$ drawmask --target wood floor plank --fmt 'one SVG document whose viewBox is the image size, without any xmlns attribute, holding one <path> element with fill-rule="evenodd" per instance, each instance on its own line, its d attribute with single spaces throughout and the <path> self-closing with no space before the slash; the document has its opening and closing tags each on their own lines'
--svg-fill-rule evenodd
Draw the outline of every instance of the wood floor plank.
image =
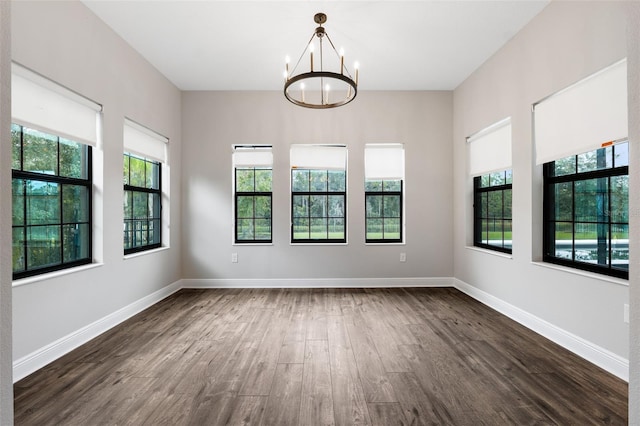
<svg viewBox="0 0 640 426">
<path fill-rule="evenodd" d="M 328 341 L 331 377 L 335 421 L 336 425 L 369 425 L 371 422 L 355 359 L 345 324 L 342 316 L 330 316 L 328 324 Z"/>
<path fill-rule="evenodd" d="M 328 349 L 328 345 L 326 340 L 307 340 L 306 345 L 300 407 L 299 423 L 303 425 L 335 425 L 334 416 Z"/>
<path fill-rule="evenodd" d="M 278 364 L 276 371 L 275 380 L 268 399 L 263 420 L 263 424 L 268 425 L 292 426 L 297 425 L 300 412 L 300 402 L 302 386 L 303 372 L 303 363 L 298 364 Z"/>
<path fill-rule="evenodd" d="M 15 425 L 221 425 L 232 424 L 297 425 L 335 424 L 340 425 L 450 424 L 455 425 L 602 424 L 625 425 L 628 420 L 628 384 L 453 288 L 334 289 L 189 289 L 181 290 L 13 385 Z"/>
</svg>

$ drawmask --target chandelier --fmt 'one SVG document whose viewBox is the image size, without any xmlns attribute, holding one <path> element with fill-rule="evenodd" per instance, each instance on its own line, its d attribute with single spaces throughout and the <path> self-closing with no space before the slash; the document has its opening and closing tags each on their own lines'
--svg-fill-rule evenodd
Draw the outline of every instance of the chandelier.
<svg viewBox="0 0 640 426">
<path fill-rule="evenodd" d="M 356 97 L 358 80 L 358 64 L 354 64 L 355 79 L 344 64 L 344 52 L 342 48 L 339 54 L 323 25 L 328 19 L 325 13 L 316 13 L 313 20 L 318 25 L 294 67 L 290 70 L 288 56 L 286 60 L 286 67 L 284 73 L 284 95 L 293 104 L 304 107 L 318 109 L 325 109 L 338 107 L 349 103 Z M 296 73 L 303 59 L 307 54 L 309 58 L 310 71 Z M 326 39 L 331 47 L 326 49 L 328 54 L 324 54 L 324 46 L 323 41 Z M 317 37 L 319 46 L 317 50 L 314 42 Z M 314 53 L 316 53 L 316 61 L 314 65 Z"/>
</svg>

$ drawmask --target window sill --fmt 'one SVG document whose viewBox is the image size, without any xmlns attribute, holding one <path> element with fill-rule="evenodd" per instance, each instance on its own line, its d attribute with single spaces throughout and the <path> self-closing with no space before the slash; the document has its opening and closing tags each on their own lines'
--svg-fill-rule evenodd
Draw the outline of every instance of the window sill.
<svg viewBox="0 0 640 426">
<path fill-rule="evenodd" d="M 15 280 L 12 283 L 12 287 L 17 287 L 31 284 L 52 279 L 63 276 L 75 273 L 81 272 L 103 266 L 103 263 L 93 263 L 85 265 L 64 269 L 56 271 Z"/>
<path fill-rule="evenodd" d="M 233 241 L 232 246 L 238 247 L 247 246 L 273 246 L 274 244 L 273 242 L 263 243 L 256 242 L 246 243 L 238 243 L 234 242 Z"/>
<path fill-rule="evenodd" d="M 365 246 L 405 246 L 406 244 L 406 242 L 393 242 L 389 243 L 379 242 L 365 242 Z"/>
<path fill-rule="evenodd" d="M 142 251 L 130 254 L 124 256 L 124 260 L 132 259 L 135 258 L 147 255 L 153 254 L 164 251 L 169 250 L 170 247 L 161 247 L 153 249 Z"/>
<path fill-rule="evenodd" d="M 546 262 L 538 261 L 532 261 L 531 263 L 536 266 L 542 267 L 586 277 L 597 280 L 608 282 L 619 285 L 629 286 L 628 280 L 591 272 L 559 265 L 554 264 Z"/>
<path fill-rule="evenodd" d="M 290 242 L 289 245 L 292 246 L 346 246 L 349 244 L 347 243 L 321 243 L 301 242 Z"/>
<path fill-rule="evenodd" d="M 513 259 L 513 255 L 511 254 L 501 252 L 488 249 L 472 246 L 465 246 L 465 249 L 495 256 L 508 259 Z"/>
</svg>

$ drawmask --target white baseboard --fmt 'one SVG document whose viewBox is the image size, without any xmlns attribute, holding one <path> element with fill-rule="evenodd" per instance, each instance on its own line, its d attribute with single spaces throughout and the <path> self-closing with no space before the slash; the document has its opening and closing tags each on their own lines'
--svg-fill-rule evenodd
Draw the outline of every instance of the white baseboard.
<svg viewBox="0 0 640 426">
<path fill-rule="evenodd" d="M 169 285 L 98 320 L 39 349 L 13 362 L 13 379 L 14 383 L 18 381 L 71 351 L 140 312 L 174 293 L 182 288 L 180 280 Z"/>
<path fill-rule="evenodd" d="M 304 278 L 299 279 L 293 278 L 265 279 L 185 279 L 181 280 L 183 288 L 378 288 L 401 287 L 451 287 L 453 284 L 453 277 L 434 277 L 432 278 L 422 277 L 416 278 L 314 278 L 316 279 Z"/>
<path fill-rule="evenodd" d="M 457 289 L 530 329 L 554 342 L 625 381 L 629 382 L 629 360 L 619 356 L 597 345 L 571 333 L 534 315 L 504 301 L 465 282 L 454 278 L 452 286 Z"/>
</svg>

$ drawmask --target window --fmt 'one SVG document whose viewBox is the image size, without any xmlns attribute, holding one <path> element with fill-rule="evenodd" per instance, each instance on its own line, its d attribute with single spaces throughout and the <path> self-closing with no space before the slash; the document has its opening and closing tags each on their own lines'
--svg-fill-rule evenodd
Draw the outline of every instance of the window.
<svg viewBox="0 0 640 426">
<path fill-rule="evenodd" d="M 292 193 L 291 206 L 292 225 L 291 234 L 291 243 L 346 243 L 346 146 L 293 145 L 291 151 L 291 189 Z"/>
<path fill-rule="evenodd" d="M 13 278 L 18 279 L 53 271 L 74 267 L 92 262 L 92 196 L 93 192 L 92 153 L 99 139 L 100 105 L 20 65 L 13 63 L 11 80 L 12 104 L 12 240 Z"/>
<path fill-rule="evenodd" d="M 12 124 L 12 173 L 13 275 L 14 279 L 89 263 L 92 259 L 91 250 L 91 196 L 92 192 L 91 169 L 91 147 L 80 143 L 18 125 Z"/>
<path fill-rule="evenodd" d="M 507 170 L 474 177 L 474 246 L 510 253 L 512 253 L 512 170 Z"/>
<path fill-rule="evenodd" d="M 473 246 L 508 253 L 512 253 L 512 203 L 511 136 L 512 132 L 510 118 L 506 118 L 484 129 L 467 139 L 469 152 L 469 173 L 473 180 Z"/>
<path fill-rule="evenodd" d="M 234 173 L 234 191 L 235 197 L 234 208 L 235 216 L 234 221 L 235 225 L 234 236 L 235 243 L 272 243 L 272 167 L 273 159 L 271 146 L 236 146 L 233 153 Z"/>
<path fill-rule="evenodd" d="M 161 247 L 161 166 L 159 162 L 128 153 L 124 153 L 124 162 L 124 250 L 125 254 Z"/>
<path fill-rule="evenodd" d="M 404 169 L 404 149 L 402 144 L 366 144 L 365 149 L 365 222 L 366 234 L 365 239 L 367 243 L 403 243 L 403 191 Z"/>
<path fill-rule="evenodd" d="M 544 261 L 628 279 L 629 255 L 628 169 L 628 142 L 618 144 L 549 162 L 544 164 Z"/>
<path fill-rule="evenodd" d="M 123 227 L 123 243 L 125 255 L 161 247 L 163 238 L 162 231 L 162 200 L 163 196 L 162 181 L 162 175 L 163 165 L 166 161 L 166 146 L 168 139 L 130 120 L 125 118 L 123 138 L 125 150 L 123 158 L 123 176 L 124 188 L 123 211 L 124 222 Z"/>
</svg>

